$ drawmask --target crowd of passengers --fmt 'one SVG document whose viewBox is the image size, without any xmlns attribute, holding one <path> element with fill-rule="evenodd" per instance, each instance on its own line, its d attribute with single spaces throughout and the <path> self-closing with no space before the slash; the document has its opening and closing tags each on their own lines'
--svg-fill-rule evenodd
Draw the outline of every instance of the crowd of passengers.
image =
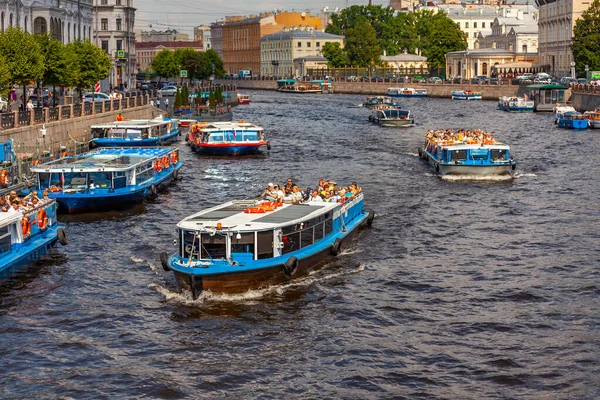
<svg viewBox="0 0 600 400">
<path fill-rule="evenodd" d="M 43 192 L 42 197 L 38 197 L 38 192 L 34 190 L 30 193 L 22 198 L 18 197 L 16 191 L 11 191 L 7 196 L 0 196 L 0 208 L 1 212 L 15 213 L 19 212 L 25 214 L 50 201 L 48 189 Z"/>
<path fill-rule="evenodd" d="M 493 143 L 496 142 L 494 137 L 491 133 L 483 131 L 479 129 L 469 130 L 462 129 L 455 131 L 451 129 L 449 130 L 439 129 L 441 130 L 428 130 L 425 136 L 425 138 L 434 142 L 445 141 L 457 141 L 461 142 L 476 141 L 480 142 L 485 141 Z"/>
<path fill-rule="evenodd" d="M 284 185 L 269 183 L 267 187 L 263 192 L 260 197 L 268 201 L 284 203 L 285 204 L 294 204 L 316 202 L 326 202 L 343 203 L 354 198 L 362 190 L 355 181 L 346 187 L 341 186 L 337 186 L 336 182 L 321 178 L 315 188 L 308 187 L 304 190 L 300 189 L 289 177 Z"/>
</svg>

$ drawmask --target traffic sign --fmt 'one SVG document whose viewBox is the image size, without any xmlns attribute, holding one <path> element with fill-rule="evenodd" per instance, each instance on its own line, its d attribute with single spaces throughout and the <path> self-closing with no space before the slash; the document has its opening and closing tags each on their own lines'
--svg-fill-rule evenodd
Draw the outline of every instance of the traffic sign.
<svg viewBox="0 0 600 400">
<path fill-rule="evenodd" d="M 180 70 L 180 77 L 183 78 L 187 78 L 188 76 L 188 71 L 186 70 Z"/>
<path fill-rule="evenodd" d="M 124 50 L 117 50 L 117 58 L 125 58 L 125 54 Z"/>
<path fill-rule="evenodd" d="M 210 75 L 210 80 L 213 81 L 214 81 L 215 77 L 215 75 L 213 74 Z"/>
<path fill-rule="evenodd" d="M 101 91 L 101 85 L 99 80 L 95 85 L 95 92 L 98 93 Z"/>
</svg>

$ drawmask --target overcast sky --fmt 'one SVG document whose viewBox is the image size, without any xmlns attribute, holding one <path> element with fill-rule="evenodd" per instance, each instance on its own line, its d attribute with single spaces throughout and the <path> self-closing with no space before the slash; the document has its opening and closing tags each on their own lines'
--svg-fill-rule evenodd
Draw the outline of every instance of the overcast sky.
<svg viewBox="0 0 600 400">
<path fill-rule="evenodd" d="M 203 25 L 208 25 L 229 15 L 246 15 L 278 10 L 287 11 L 308 11 L 314 15 L 318 15 L 319 10 L 326 6 L 332 9 L 355 5 L 368 5 L 368 0 L 245 0 L 137 0 L 133 3 L 137 9 L 136 14 L 136 29 L 143 30 L 164 30 L 168 28 L 177 30 L 191 35 L 194 26 Z M 373 4 L 389 5 L 389 0 L 373 0 Z"/>
</svg>

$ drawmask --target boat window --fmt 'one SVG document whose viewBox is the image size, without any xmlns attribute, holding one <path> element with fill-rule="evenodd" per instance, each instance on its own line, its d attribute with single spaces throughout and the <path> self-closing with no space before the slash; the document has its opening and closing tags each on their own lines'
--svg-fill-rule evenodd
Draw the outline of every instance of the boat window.
<svg viewBox="0 0 600 400">
<path fill-rule="evenodd" d="M 136 168 L 136 180 L 137 184 L 139 184 L 147 181 L 151 179 L 154 175 L 153 166 L 152 162 L 149 162 L 144 164 L 137 167 Z"/>
<path fill-rule="evenodd" d="M 254 231 L 249 233 L 240 233 L 240 239 L 237 238 L 237 234 L 234 234 L 232 240 L 231 249 L 231 253 L 251 253 L 254 257 Z"/>
<path fill-rule="evenodd" d="M 107 133 L 106 136 L 106 137 L 113 138 L 123 138 L 126 132 L 126 129 L 120 128 L 110 128 Z"/>
<path fill-rule="evenodd" d="M 300 232 L 295 232 L 297 233 L 293 233 L 286 235 L 284 234 L 282 237 L 283 246 L 282 253 L 285 254 L 292 252 L 296 250 L 300 249 Z"/>
<path fill-rule="evenodd" d="M 491 159 L 494 160 L 507 160 L 508 158 L 508 151 L 505 149 L 492 149 L 491 152 Z"/>
<path fill-rule="evenodd" d="M 0 228 L 0 254 L 11 250 L 11 235 L 10 226 L 11 225 Z"/>
<path fill-rule="evenodd" d="M 257 259 L 272 258 L 273 256 L 273 231 L 263 231 L 257 233 Z"/>
<path fill-rule="evenodd" d="M 313 244 L 313 241 L 314 227 L 310 227 L 310 228 L 302 230 L 301 233 L 301 248 L 304 248 Z"/>
<path fill-rule="evenodd" d="M 466 150 L 455 150 L 451 152 L 451 160 L 462 161 L 466 160 Z"/>
<path fill-rule="evenodd" d="M 324 237 L 324 223 L 320 223 L 314 227 L 314 242 L 316 242 L 320 240 Z"/>
<path fill-rule="evenodd" d="M 223 134 L 221 133 L 211 133 L 209 137 L 208 136 L 208 141 L 209 143 L 218 142 L 223 142 Z"/>
<path fill-rule="evenodd" d="M 92 128 L 91 131 L 91 137 L 94 138 L 102 138 L 106 137 L 106 132 L 108 131 L 104 128 Z"/>
<path fill-rule="evenodd" d="M 50 185 L 50 173 L 38 173 L 38 181 L 39 185 L 37 189 L 42 190 L 49 187 Z"/>
<path fill-rule="evenodd" d="M 94 172 L 90 173 L 88 178 L 89 182 L 89 185 L 94 184 L 95 188 L 104 188 L 104 189 L 112 187 L 112 172 Z"/>
<path fill-rule="evenodd" d="M 333 232 L 333 220 L 330 218 L 325 221 L 325 235 L 327 235 Z"/>
<path fill-rule="evenodd" d="M 140 138 L 142 133 L 142 130 L 140 129 L 127 129 L 126 133 L 126 137 L 132 139 Z"/>
<path fill-rule="evenodd" d="M 488 157 L 488 150 L 485 148 L 481 149 L 471 149 L 470 152 L 471 159 L 476 160 L 480 160 L 487 159 Z"/>
<path fill-rule="evenodd" d="M 226 258 L 226 237 L 218 234 L 212 236 L 209 234 L 201 234 L 201 241 L 202 244 L 201 249 L 201 259 L 219 259 Z"/>
<path fill-rule="evenodd" d="M 199 237 L 195 237 L 195 232 L 191 231 L 184 231 L 183 238 L 183 242 L 181 247 L 180 245 L 180 252 L 181 257 L 185 258 L 189 258 L 191 256 L 197 257 L 199 250 Z"/>
</svg>

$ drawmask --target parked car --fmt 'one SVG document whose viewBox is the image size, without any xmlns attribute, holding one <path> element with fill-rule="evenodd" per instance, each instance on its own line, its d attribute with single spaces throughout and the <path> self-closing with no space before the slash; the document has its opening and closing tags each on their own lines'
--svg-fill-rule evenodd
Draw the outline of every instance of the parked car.
<svg viewBox="0 0 600 400">
<path fill-rule="evenodd" d="M 150 81 L 143 81 L 140 85 L 140 89 L 143 90 L 154 90 L 158 88 L 158 82 Z"/>
<path fill-rule="evenodd" d="M 588 83 L 586 78 L 578 78 L 577 81 L 578 84 L 586 84 Z"/>
<path fill-rule="evenodd" d="M 31 100 L 35 108 L 40 107 L 49 107 L 51 102 L 50 100 L 50 96 L 46 95 L 39 96 L 39 98 L 37 94 L 33 94 L 29 96 L 28 100 Z"/>
<path fill-rule="evenodd" d="M 439 84 L 443 83 L 442 79 L 438 77 L 431 77 L 428 79 L 429 83 Z"/>
<path fill-rule="evenodd" d="M 166 86 L 161 89 L 158 90 L 159 95 L 164 96 L 175 96 L 178 89 L 178 87 L 176 86 L 168 85 L 170 86 Z"/>
<path fill-rule="evenodd" d="M 384 77 L 385 81 L 393 82 L 397 82 L 397 77 L 393 76 L 386 76 Z"/>
<path fill-rule="evenodd" d="M 110 98 L 107 94 L 99 92 L 97 93 L 87 93 L 82 96 L 82 103 L 86 103 L 99 102 L 106 101 L 110 100 Z"/>
<path fill-rule="evenodd" d="M 552 82 L 551 78 L 539 77 L 540 78 L 535 78 L 533 82 L 536 83 L 545 84 L 543 83 L 548 84 Z"/>
<path fill-rule="evenodd" d="M 383 78 L 380 76 L 372 76 L 371 78 L 371 82 L 383 82 Z"/>
</svg>

